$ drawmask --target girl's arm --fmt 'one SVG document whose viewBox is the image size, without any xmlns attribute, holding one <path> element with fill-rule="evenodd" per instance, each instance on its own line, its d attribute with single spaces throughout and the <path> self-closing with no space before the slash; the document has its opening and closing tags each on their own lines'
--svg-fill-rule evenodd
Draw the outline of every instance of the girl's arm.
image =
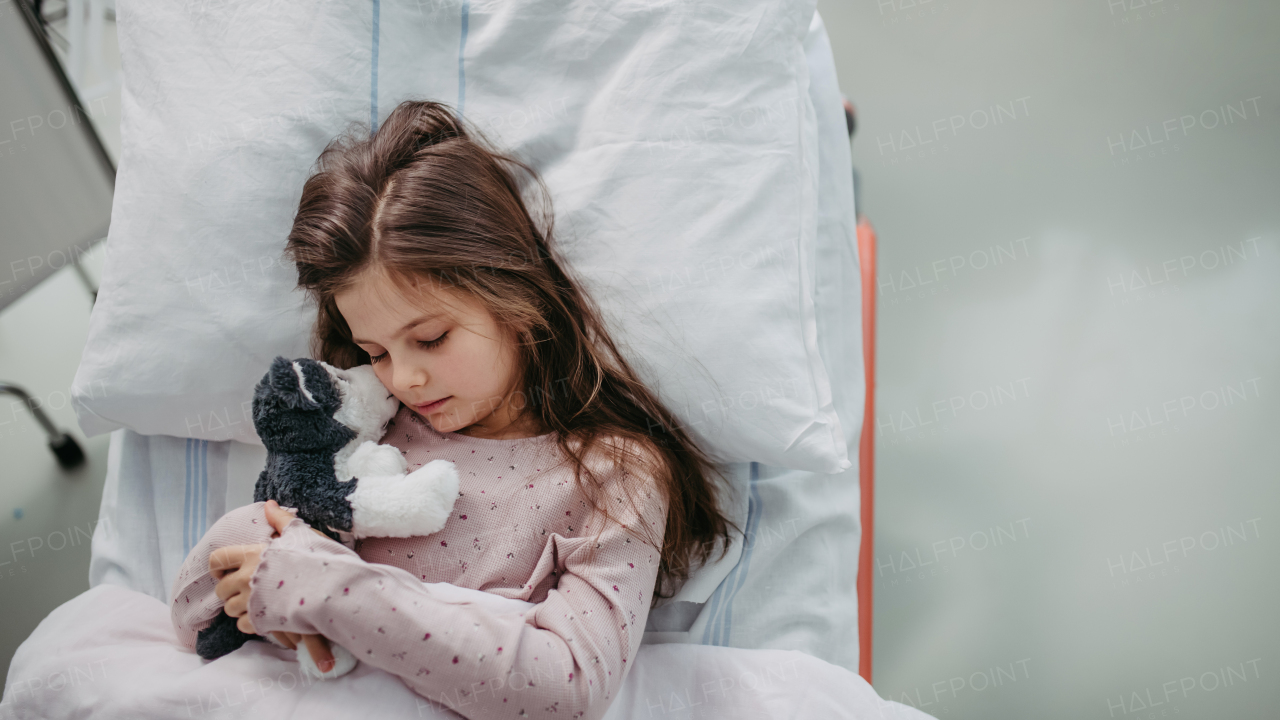
<svg viewBox="0 0 1280 720">
<path fill-rule="evenodd" d="M 398 567 L 366 562 L 350 549 L 310 531 L 302 520 L 294 520 L 266 549 L 250 582 L 248 613 L 258 633 L 277 630 L 321 634 L 346 647 L 360 660 L 401 677 L 415 692 L 474 720 L 511 717 L 600 718 L 616 695 L 639 647 L 658 571 L 660 551 L 628 533 L 619 523 L 649 525 L 660 545 L 666 522 L 666 502 L 656 489 L 639 491 L 641 515 L 614 507 L 615 521 L 609 521 L 596 541 L 598 515 L 583 528 L 583 538 L 551 534 L 542 558 L 559 574 L 557 587 L 549 591 L 545 601 L 521 613 L 500 614 L 465 603 L 439 601 L 421 581 Z M 642 478 L 622 473 L 613 479 L 634 482 Z M 594 560 L 587 562 L 587 553 L 597 541 Z"/>
<path fill-rule="evenodd" d="M 190 552 L 179 571 L 171 591 L 171 619 L 180 644 L 194 652 L 198 632 L 207 627 L 222 610 L 223 603 L 214 592 L 217 582 L 209 572 L 209 556 L 217 549 L 234 545 L 264 543 L 270 541 L 274 530 L 266 520 L 263 502 L 258 502 L 229 511 L 213 525 Z"/>
</svg>

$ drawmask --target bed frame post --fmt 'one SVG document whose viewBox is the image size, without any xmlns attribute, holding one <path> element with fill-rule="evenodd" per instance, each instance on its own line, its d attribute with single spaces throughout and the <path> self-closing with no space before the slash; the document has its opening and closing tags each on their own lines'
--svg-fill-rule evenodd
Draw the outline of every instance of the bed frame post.
<svg viewBox="0 0 1280 720">
<path fill-rule="evenodd" d="M 876 234 L 869 221 L 860 215 L 857 226 L 857 242 L 861 274 L 863 346 L 866 390 L 859 456 L 861 538 L 857 582 L 859 651 L 859 674 L 870 684 L 872 680 L 873 583 L 874 547 L 874 450 L 875 416 L 876 262 Z"/>
</svg>

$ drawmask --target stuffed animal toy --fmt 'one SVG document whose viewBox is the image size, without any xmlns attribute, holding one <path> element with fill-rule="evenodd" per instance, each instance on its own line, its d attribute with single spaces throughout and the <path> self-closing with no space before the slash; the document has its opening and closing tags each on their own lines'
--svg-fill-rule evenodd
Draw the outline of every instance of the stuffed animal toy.
<svg viewBox="0 0 1280 720">
<path fill-rule="evenodd" d="M 343 370 L 313 359 L 275 357 L 270 369 L 255 388 L 252 420 L 269 456 L 255 487 L 255 503 L 273 499 L 283 507 L 297 508 L 297 515 L 315 529 L 340 542 L 366 537 L 406 537 L 432 534 L 444 527 L 458 495 L 460 481 L 453 463 L 437 459 L 410 473 L 401 451 L 392 446 L 376 444 L 401 405 L 367 365 Z M 207 629 L 198 632 L 197 654 L 212 660 L 238 649 L 247 640 L 264 638 L 239 631 L 235 619 L 222 612 Z M 339 677 L 354 667 L 356 660 L 346 649 L 330 643 L 336 663 L 328 673 L 320 673 L 303 645 L 298 646 L 298 658 L 307 674 L 321 678 Z"/>
</svg>

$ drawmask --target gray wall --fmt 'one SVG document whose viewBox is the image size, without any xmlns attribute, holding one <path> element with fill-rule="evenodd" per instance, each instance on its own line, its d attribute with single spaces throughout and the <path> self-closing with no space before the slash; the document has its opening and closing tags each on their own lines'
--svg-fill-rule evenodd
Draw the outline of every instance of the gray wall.
<svg viewBox="0 0 1280 720">
<path fill-rule="evenodd" d="M 861 174 L 860 210 L 876 225 L 880 240 L 877 442 L 877 520 L 874 683 L 883 696 L 912 703 L 940 718 L 1274 718 L 1280 701 L 1276 614 L 1280 444 L 1280 319 L 1280 3 L 1124 0 L 1008 3 L 986 0 L 821 0 L 843 90 L 859 109 L 853 159 Z"/>
</svg>

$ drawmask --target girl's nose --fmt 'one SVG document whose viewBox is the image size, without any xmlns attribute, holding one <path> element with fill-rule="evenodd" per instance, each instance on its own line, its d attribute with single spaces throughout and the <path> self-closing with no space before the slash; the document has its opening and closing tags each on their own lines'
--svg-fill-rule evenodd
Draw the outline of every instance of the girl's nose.
<svg viewBox="0 0 1280 720">
<path fill-rule="evenodd" d="M 393 368 L 393 383 L 397 391 L 404 393 L 415 389 L 426 384 L 430 378 L 425 369 L 411 364 L 402 364 Z"/>
</svg>

